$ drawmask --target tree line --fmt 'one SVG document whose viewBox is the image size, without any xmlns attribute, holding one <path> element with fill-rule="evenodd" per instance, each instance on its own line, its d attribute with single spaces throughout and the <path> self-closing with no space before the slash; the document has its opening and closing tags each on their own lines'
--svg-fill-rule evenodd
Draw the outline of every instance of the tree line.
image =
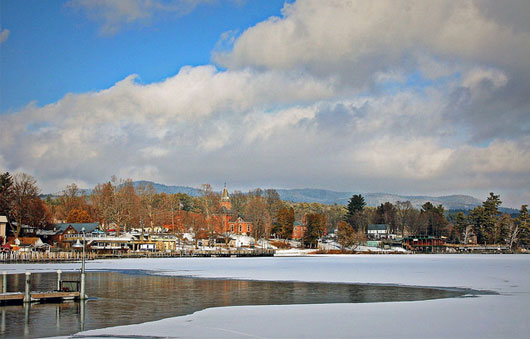
<svg viewBox="0 0 530 339">
<path fill-rule="evenodd" d="M 234 191 L 230 196 L 233 214 L 253 223 L 252 236 L 256 239 L 274 237 L 282 239 L 291 239 L 295 221 L 304 222 L 305 228 L 303 242 L 306 247 L 316 247 L 318 242 L 325 234 L 336 233 L 339 243 L 344 247 L 353 247 L 365 241 L 368 224 L 388 224 L 391 233 L 402 237 L 406 235 L 445 237 L 452 243 L 467 243 L 475 236 L 477 243 L 506 244 L 511 247 L 529 244 L 529 221 L 527 205 L 523 205 L 517 217 L 501 213 L 499 209 L 501 202 L 500 197 L 492 193 L 483 203 L 467 213 L 448 213 L 441 204 L 436 206 L 429 202 L 417 209 L 408 201 L 392 203 L 386 202 L 376 207 L 368 207 L 361 194 L 353 195 L 346 206 L 336 204 L 328 205 L 317 203 L 296 203 L 283 201 L 275 190 L 259 188 L 248 192 Z M 213 190 L 209 184 L 201 185 L 201 196 L 193 197 L 183 193 L 172 194 L 158 193 L 151 184 L 134 186 L 132 180 L 113 177 L 108 181 L 97 185 L 88 194 L 73 184 L 67 185 L 58 197 L 40 197 L 40 190 L 35 179 L 24 172 L 12 176 L 7 172 L 0 175 L 0 215 L 7 215 L 11 231 L 16 237 L 20 234 L 22 225 L 46 229 L 58 221 L 70 223 L 89 222 L 98 222 L 108 228 L 115 228 L 118 233 L 139 229 L 144 233 L 152 233 L 163 228 L 178 235 L 187 232 L 192 232 L 195 238 L 212 238 L 216 236 L 223 221 L 219 216 L 223 214 L 220 202 L 221 195 Z"/>
<path fill-rule="evenodd" d="M 360 195 L 353 195 L 346 206 L 346 213 L 342 221 L 338 222 L 338 239 L 343 247 L 349 247 L 357 245 L 363 241 L 369 224 L 388 224 L 390 233 L 403 237 L 403 235 L 445 237 L 450 243 L 461 244 L 468 244 L 474 237 L 478 244 L 508 245 L 511 249 L 521 245 L 528 246 L 530 241 L 530 222 L 527 205 L 522 205 L 518 214 L 515 218 L 509 214 L 500 212 L 499 208 L 501 204 L 500 196 L 491 192 L 488 198 L 480 205 L 471 210 L 467 214 L 463 212 L 453 213 L 447 212 L 442 205 L 435 206 L 430 201 L 423 204 L 420 209 L 415 209 L 409 201 L 392 203 L 388 202 L 383 203 L 376 207 L 367 207 L 364 198 Z"/>
</svg>

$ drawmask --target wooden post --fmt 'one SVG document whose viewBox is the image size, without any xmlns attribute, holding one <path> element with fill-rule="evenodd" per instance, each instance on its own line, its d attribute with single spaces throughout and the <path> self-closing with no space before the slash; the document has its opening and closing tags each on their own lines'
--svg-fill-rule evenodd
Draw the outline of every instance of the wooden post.
<svg viewBox="0 0 530 339">
<path fill-rule="evenodd" d="M 59 291 L 61 291 L 61 281 L 62 283 L 61 275 L 62 271 L 61 270 L 57 270 L 57 286 L 56 290 Z"/>
<path fill-rule="evenodd" d="M 3 271 L 2 273 L 3 277 L 2 288 L 2 293 L 7 293 L 7 271 Z"/>
<path fill-rule="evenodd" d="M 31 303 L 27 302 L 29 303 L 24 303 L 24 336 L 27 337 L 29 336 L 29 329 L 30 315 L 30 311 Z"/>
<path fill-rule="evenodd" d="M 26 276 L 25 281 L 25 292 L 23 302 L 26 303 L 27 303 L 31 302 L 30 290 L 31 276 L 31 272 L 26 272 L 25 275 Z"/>
</svg>

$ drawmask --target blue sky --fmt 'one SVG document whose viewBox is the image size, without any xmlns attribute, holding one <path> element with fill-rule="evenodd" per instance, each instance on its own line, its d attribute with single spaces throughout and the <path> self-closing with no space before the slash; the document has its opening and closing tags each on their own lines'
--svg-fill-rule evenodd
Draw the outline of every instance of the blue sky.
<svg viewBox="0 0 530 339">
<path fill-rule="evenodd" d="M 204 65 L 210 63 L 210 55 L 224 32 L 231 31 L 241 32 L 248 27 L 273 15 L 279 16 L 284 1 L 220 1 L 198 5 L 191 13 L 178 17 L 168 14 L 144 23 L 122 27 L 114 34 L 101 34 L 99 22 L 90 19 L 64 1 L 21 0 L 17 1 L 1 1 L 1 26 L 10 30 L 9 38 L 1 47 L 1 112 L 17 110 L 32 101 L 42 105 L 57 101 L 67 93 L 79 93 L 107 88 L 130 74 L 139 74 L 139 82 L 148 83 L 158 81 L 175 74 L 184 65 Z"/>
<path fill-rule="evenodd" d="M 496 1 L 350 0 L 243 1 L 233 0 L 121 0 L 1 1 L 0 35 L 0 120 L 5 128 L 0 135 L 0 171 L 25 172 L 34 176 L 44 192 L 56 192 L 73 182 L 89 188 L 114 176 L 136 180 L 150 180 L 165 184 L 195 186 L 208 182 L 219 189 L 226 181 L 232 189 L 313 187 L 343 191 L 441 195 L 469 194 L 485 200 L 490 191 L 500 195 L 506 206 L 517 207 L 530 201 L 530 5 L 527 0 Z"/>
</svg>

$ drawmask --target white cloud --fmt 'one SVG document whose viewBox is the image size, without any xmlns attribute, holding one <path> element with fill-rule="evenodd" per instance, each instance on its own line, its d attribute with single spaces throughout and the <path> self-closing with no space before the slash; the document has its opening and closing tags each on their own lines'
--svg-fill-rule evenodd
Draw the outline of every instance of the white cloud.
<svg viewBox="0 0 530 339">
<path fill-rule="evenodd" d="M 447 101 L 451 91 L 433 90 L 418 94 L 411 89 L 396 93 L 342 97 L 332 82 L 320 81 L 303 74 L 294 75 L 277 72 L 237 71 L 219 71 L 209 66 L 184 68 L 176 75 L 161 82 L 145 85 L 136 83 L 133 75 L 104 91 L 81 94 L 69 94 L 56 103 L 42 107 L 30 105 L 21 111 L 5 117 L 5 123 L 12 127 L 1 135 L 0 153 L 5 167 L 10 170 L 31 168 L 38 179 L 49 184 L 63 182 L 65 178 L 93 185 L 115 174 L 136 179 L 148 179 L 166 183 L 195 184 L 227 180 L 251 186 L 264 185 L 309 186 L 312 181 L 318 186 L 344 190 L 357 189 L 362 184 L 363 190 L 389 190 L 411 193 L 429 193 L 443 191 L 459 192 L 492 185 L 501 173 L 515 177 L 519 185 L 530 179 L 525 170 L 530 165 L 528 141 L 495 141 L 486 147 L 472 146 L 458 142 L 458 130 L 444 122 L 443 103 Z M 511 187 L 507 181 L 501 187 Z"/>
<path fill-rule="evenodd" d="M 195 7 L 203 3 L 212 3 L 214 0 L 171 0 L 167 1 L 161 0 L 71 0 L 66 3 L 67 7 L 84 12 L 89 19 L 100 23 L 100 31 L 102 34 L 113 35 L 125 26 L 135 24 L 145 24 L 157 19 L 160 15 L 169 14 L 179 16 L 186 15 L 195 9 Z"/>
<path fill-rule="evenodd" d="M 115 174 L 136 179 L 148 179 L 170 184 L 198 185 L 205 182 L 220 184 L 225 181 L 241 186 L 320 187 L 341 190 L 436 194 L 482 192 L 508 193 L 514 206 L 521 203 L 517 197 L 527 197 L 530 184 L 530 145 L 529 90 L 528 31 L 525 25 L 516 28 L 503 16 L 480 7 L 492 4 L 486 2 L 396 1 L 308 1 L 285 5 L 283 18 L 271 18 L 247 30 L 234 41 L 234 49 L 214 57 L 229 69 L 222 71 L 213 66 L 183 67 L 177 74 L 157 83 L 138 84 L 133 74 L 106 90 L 79 94 L 69 94 L 55 103 L 41 107 L 31 104 L 18 112 L 2 117 L 2 123 L 11 128 L 0 134 L 0 166 L 8 171 L 26 170 L 33 174 L 52 191 L 58 191 L 57 183 L 77 181 L 91 186 Z"/>
<path fill-rule="evenodd" d="M 495 89 L 505 86 L 507 84 L 508 80 L 507 76 L 501 71 L 493 69 L 474 68 L 467 73 L 464 77 L 462 84 L 465 87 L 471 88 L 475 88 L 480 85 L 486 83 L 490 84 Z"/>
<path fill-rule="evenodd" d="M 230 68 L 249 67 L 260 67 L 272 69 L 288 69 L 302 67 L 316 74 L 327 74 L 331 72 L 341 74 L 344 80 L 361 84 L 371 78 L 372 73 L 386 71 L 390 66 L 403 65 L 404 59 L 412 59 L 412 64 L 425 60 L 416 60 L 418 55 L 436 55 L 439 60 L 458 60 L 497 64 L 527 72 L 530 67 L 530 30 L 516 29 L 505 21 L 496 21 L 482 11 L 483 2 L 463 1 L 362 1 L 336 1 L 302 0 L 291 4 L 286 4 L 281 18 L 273 17 L 246 30 L 234 43 L 232 52 L 215 54 L 217 62 Z M 526 2 L 518 2 L 527 14 L 519 13 L 530 21 L 530 5 Z"/>
<path fill-rule="evenodd" d="M 4 43 L 8 38 L 10 33 L 10 30 L 8 29 L 2 29 L 0 25 L 0 44 Z"/>
</svg>

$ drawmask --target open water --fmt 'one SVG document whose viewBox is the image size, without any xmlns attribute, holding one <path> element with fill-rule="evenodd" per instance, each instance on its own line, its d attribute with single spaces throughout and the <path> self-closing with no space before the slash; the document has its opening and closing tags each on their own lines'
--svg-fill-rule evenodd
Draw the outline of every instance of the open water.
<svg viewBox="0 0 530 339">
<path fill-rule="evenodd" d="M 411 301 L 457 297 L 469 294 L 469 290 L 397 286 L 324 283 L 286 282 L 272 282 L 241 280 L 204 279 L 185 277 L 176 277 L 148 274 L 141 271 L 87 272 L 87 294 L 90 299 L 84 302 L 67 302 L 55 304 L 38 304 L 34 303 L 29 306 L 0 306 L 0 336 L 8 338 L 26 338 L 69 335 L 85 330 L 112 326 L 133 324 L 188 314 L 211 307 L 246 305 L 264 305 L 386 302 Z M 32 291 L 55 290 L 57 276 L 55 273 L 32 274 Z M 24 274 L 9 275 L 8 284 L 8 291 L 24 291 Z M 63 280 L 79 280 L 79 274 L 72 272 L 63 272 Z"/>
</svg>

